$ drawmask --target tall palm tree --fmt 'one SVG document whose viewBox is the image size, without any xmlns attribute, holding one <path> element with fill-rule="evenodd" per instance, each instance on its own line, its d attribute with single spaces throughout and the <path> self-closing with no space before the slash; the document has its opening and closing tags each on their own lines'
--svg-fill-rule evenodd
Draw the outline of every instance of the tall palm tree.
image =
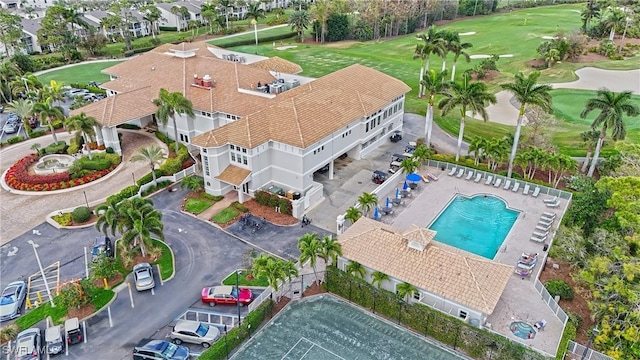
<svg viewBox="0 0 640 360">
<path fill-rule="evenodd" d="M 160 240 L 164 241 L 163 225 L 162 220 L 162 213 L 154 209 L 152 205 L 140 207 L 126 206 L 133 202 L 128 202 L 121 208 L 127 219 L 127 223 L 132 224 L 123 230 L 121 239 L 122 243 L 131 247 L 140 246 L 142 256 L 146 256 L 145 248 L 150 248 L 152 243 L 152 235 Z"/>
<path fill-rule="evenodd" d="M 67 23 L 71 24 L 72 32 L 74 36 L 78 36 L 77 28 L 81 29 L 90 29 L 91 27 L 88 22 L 85 21 L 83 17 L 83 13 L 79 11 L 74 5 L 73 7 L 65 9 L 64 17 Z"/>
<path fill-rule="evenodd" d="M 372 284 L 377 286 L 378 290 L 382 287 L 382 283 L 389 280 L 390 278 L 388 275 L 379 271 L 375 271 L 371 274 L 372 280 Z"/>
<path fill-rule="evenodd" d="M 38 100 L 42 102 L 47 102 L 50 104 L 55 104 L 55 102 L 64 102 L 65 98 L 64 99 L 63 89 L 64 83 L 55 81 L 56 80 L 51 80 L 49 84 L 42 87 L 42 89 L 38 94 Z"/>
<path fill-rule="evenodd" d="M 593 129 L 580 133 L 581 138 L 583 142 L 587 147 L 587 151 L 585 160 L 580 171 L 582 173 L 586 172 L 588 167 L 591 156 L 600 136 L 600 131 Z"/>
<path fill-rule="evenodd" d="M 21 71 L 13 62 L 5 61 L 0 64 L 0 93 L 4 102 L 6 103 L 12 101 L 13 97 L 10 84 L 15 78 L 21 76 Z"/>
<path fill-rule="evenodd" d="M 419 169 L 419 165 L 412 156 L 408 158 L 406 158 L 401 161 L 400 168 L 404 174 L 410 174 L 414 173 Z"/>
<path fill-rule="evenodd" d="M 470 62 L 470 58 L 469 54 L 464 50 L 470 48 L 474 45 L 467 42 L 460 42 L 459 37 L 456 42 L 455 40 L 449 44 L 449 49 L 454 55 L 450 81 L 455 81 L 456 68 L 458 60 L 462 56 L 466 62 Z"/>
<path fill-rule="evenodd" d="M 159 9 L 155 6 L 151 5 L 146 5 L 140 8 L 142 16 L 143 14 L 143 19 L 149 23 L 151 31 L 152 37 L 154 40 L 156 37 L 156 32 L 158 28 L 158 21 L 162 18 L 162 14 Z M 205 5 L 208 5 L 203 3 L 202 8 L 202 13 L 203 19 L 205 16 L 204 14 L 205 10 Z"/>
<path fill-rule="evenodd" d="M 181 28 L 181 26 L 180 26 L 182 22 L 189 19 L 190 15 L 187 8 L 183 6 L 179 6 L 175 5 L 171 7 L 170 12 L 174 15 L 176 16 L 177 31 L 180 32 Z"/>
<path fill-rule="evenodd" d="M 441 35 L 443 33 L 434 26 L 430 26 L 426 33 L 419 34 L 416 38 L 419 42 L 416 46 L 413 57 L 415 59 L 420 59 L 425 62 L 423 67 L 421 65 L 421 74 L 423 75 L 430 70 L 430 58 L 433 53 L 441 57 L 445 50 L 445 44 Z M 425 94 L 424 90 L 421 85 L 418 96 L 421 97 Z M 423 79 L 420 77 L 419 82 Z"/>
<path fill-rule="evenodd" d="M 345 269 L 346 273 L 347 273 L 359 278 L 364 279 L 364 278 L 366 274 L 366 270 L 363 265 L 357 262 L 353 261 L 351 261 L 346 267 Z"/>
<path fill-rule="evenodd" d="M 433 155 L 433 151 L 427 146 L 425 144 L 421 144 L 416 147 L 416 148 L 413 153 L 411 158 L 415 161 L 415 163 L 419 166 L 423 164 Z"/>
<path fill-rule="evenodd" d="M 174 132 L 175 152 L 178 153 L 179 146 L 176 119 L 176 114 L 186 114 L 189 118 L 193 118 L 194 116 L 193 106 L 190 100 L 186 99 L 181 92 L 170 92 L 162 87 L 159 93 L 159 97 L 153 100 L 153 102 L 157 107 L 156 116 L 163 126 L 166 127 L 169 119 L 171 117 Z"/>
<path fill-rule="evenodd" d="M 525 76 L 521 71 L 515 75 L 515 80 L 513 83 L 501 84 L 502 89 L 506 90 L 511 92 L 520 104 L 513 145 L 510 153 L 507 177 L 511 178 L 513 169 L 513 164 L 516 154 L 521 131 L 523 117 L 528 105 L 534 105 L 539 107 L 544 111 L 548 113 L 552 112 L 551 104 L 552 100 L 550 93 L 552 86 L 545 84 L 538 84 L 537 82 L 541 72 L 537 71 Z"/>
<path fill-rule="evenodd" d="M 71 117 L 67 119 L 66 123 L 66 127 L 69 132 L 76 131 L 76 138 L 77 144 L 80 144 L 80 138 L 83 137 L 84 138 L 89 157 L 92 158 L 92 155 L 89 143 L 92 142 L 95 137 L 96 133 L 96 129 L 99 125 L 95 118 L 88 116 L 83 112 L 79 114 Z"/>
<path fill-rule="evenodd" d="M 33 109 L 34 114 L 38 115 L 41 121 L 46 121 L 50 129 L 55 144 L 57 145 L 58 141 L 53 124 L 53 120 L 60 120 L 64 119 L 64 110 L 59 106 L 53 106 L 48 102 L 39 102 L 34 104 Z"/>
<path fill-rule="evenodd" d="M 25 127 L 29 126 L 27 120 L 33 116 L 33 108 L 34 104 L 31 100 L 27 99 L 17 99 L 10 102 L 5 106 L 5 110 L 15 114 L 19 116 L 23 121 L 21 127 L 23 123 Z"/>
<path fill-rule="evenodd" d="M 445 30 L 442 30 L 441 37 L 443 41 L 444 49 L 443 53 L 440 55 L 443 61 L 441 71 L 444 71 L 446 68 L 446 64 L 448 53 L 452 51 L 454 47 L 454 43 L 460 43 L 460 38 L 457 32 Z"/>
<path fill-rule="evenodd" d="M 364 211 L 365 218 L 368 214 L 369 210 L 370 210 L 378 204 L 378 199 L 377 195 L 365 192 L 363 194 L 358 197 L 358 202 L 361 206 L 361 207 Z"/>
<path fill-rule="evenodd" d="M 310 21 L 309 15 L 307 11 L 294 11 L 290 16 L 289 20 L 289 24 L 291 27 L 291 29 L 296 31 L 300 42 L 304 42 L 304 31 L 309 27 Z"/>
<path fill-rule="evenodd" d="M 227 30 L 229 27 L 229 8 L 233 9 L 233 8 L 235 4 L 235 0 L 218 0 L 217 3 L 219 9 L 222 10 L 225 17 L 226 25 Z"/>
<path fill-rule="evenodd" d="M 16 96 L 21 93 L 29 96 L 33 96 L 40 89 L 42 89 L 42 85 L 37 76 L 31 73 L 26 73 L 22 75 L 17 77 L 16 77 L 9 84 L 12 90 L 12 95 Z"/>
<path fill-rule="evenodd" d="M 612 137 L 614 141 L 620 140 L 624 140 L 626 136 L 626 126 L 623 116 L 634 117 L 639 116 L 640 112 L 638 105 L 633 102 L 631 91 L 625 91 L 618 93 L 611 91 L 606 88 L 603 88 L 597 91 L 596 97 L 588 100 L 580 116 L 584 119 L 592 111 L 597 110 L 599 113 L 592 123 L 592 129 L 601 128 L 593 159 L 590 167 L 587 176 L 592 177 L 596 167 L 603 142 L 606 136 L 608 128 L 612 128 Z"/>
<path fill-rule="evenodd" d="M 480 114 L 485 122 L 489 119 L 485 108 L 489 103 L 496 104 L 496 97 L 488 91 L 486 83 L 480 82 L 471 82 L 467 73 L 460 82 L 454 82 L 444 94 L 445 96 L 438 104 L 438 108 L 442 110 L 443 116 L 447 113 L 455 108 L 459 108 L 460 112 L 460 128 L 458 138 L 458 146 L 455 160 L 459 161 L 462 146 L 462 142 L 464 133 L 465 121 L 467 109 L 470 109 L 473 114 Z"/>
<path fill-rule="evenodd" d="M 609 41 L 613 41 L 615 36 L 616 31 L 625 27 L 626 23 L 627 16 L 623 10 L 617 8 L 613 8 L 602 21 L 606 28 L 610 29 Z"/>
<path fill-rule="evenodd" d="M 202 25 L 200 21 L 198 20 L 188 20 L 187 23 L 187 28 L 191 30 L 192 30 L 192 39 L 195 40 L 199 34 L 199 27 Z"/>
<path fill-rule="evenodd" d="M 318 279 L 316 266 L 318 255 L 320 254 L 322 245 L 317 233 L 307 233 L 298 239 L 298 248 L 300 252 L 299 262 L 302 264 L 306 263 L 308 261 L 313 270 L 317 282 Z"/>
<path fill-rule="evenodd" d="M 474 136 L 469 143 L 469 154 L 474 154 L 474 165 L 478 165 L 483 157 L 483 153 L 486 149 L 487 141 L 485 138 L 478 136 Z"/>
<path fill-rule="evenodd" d="M 446 70 L 438 73 L 432 70 L 427 70 L 420 82 L 422 88 L 427 97 L 428 101 L 425 122 L 425 135 L 426 145 L 428 148 L 431 144 L 433 117 L 434 112 L 435 98 L 436 96 L 444 93 L 449 88 L 450 84 L 445 79 L 447 74 Z"/>
<path fill-rule="evenodd" d="M 354 224 L 362 215 L 362 211 L 358 208 L 354 206 L 352 206 L 347 209 L 345 216 L 345 219 L 350 221 L 351 224 Z"/>
<path fill-rule="evenodd" d="M 185 177 L 181 180 L 180 185 L 181 188 L 186 189 L 193 192 L 202 192 L 204 189 L 204 179 L 198 176 L 193 175 Z"/>
<path fill-rule="evenodd" d="M 584 32 L 588 32 L 590 28 L 590 23 L 593 18 L 600 19 L 600 8 L 591 1 L 585 8 L 581 13 L 582 25 L 582 29 Z"/>
<path fill-rule="evenodd" d="M 202 17 L 206 22 L 209 26 L 209 32 L 213 34 L 213 25 L 214 21 L 218 16 L 216 9 L 216 5 L 212 2 L 210 3 L 203 3 L 201 6 L 201 15 Z"/>
<path fill-rule="evenodd" d="M 265 17 L 265 12 L 262 8 L 262 4 L 259 2 L 249 2 L 248 5 L 247 10 L 245 14 L 246 18 L 252 19 L 256 21 L 260 19 Z"/>
<path fill-rule="evenodd" d="M 123 216 L 119 208 L 123 204 L 119 199 L 113 198 L 107 198 L 107 202 L 96 207 L 95 212 L 98 216 L 95 226 L 95 229 L 107 236 L 109 235 L 114 236 L 116 235 L 119 225 Z"/>
<path fill-rule="evenodd" d="M 418 291 L 416 287 L 406 282 L 403 282 L 403 283 L 396 285 L 396 291 L 399 297 L 400 296 L 405 302 L 409 302 L 409 300 L 410 296 L 411 296 Z"/>
<path fill-rule="evenodd" d="M 130 161 L 135 162 L 145 162 L 149 165 L 152 175 L 154 184 L 158 185 L 155 172 L 155 167 L 161 164 L 164 160 L 165 153 L 163 149 L 154 144 L 153 144 L 148 147 L 139 148 L 138 153 L 131 157 Z"/>
<path fill-rule="evenodd" d="M 341 245 L 336 239 L 329 235 L 327 235 L 322 238 L 321 243 L 321 247 L 318 253 L 318 257 L 322 258 L 325 262 L 326 265 L 335 264 L 337 257 L 342 255 L 342 250 Z"/>
</svg>

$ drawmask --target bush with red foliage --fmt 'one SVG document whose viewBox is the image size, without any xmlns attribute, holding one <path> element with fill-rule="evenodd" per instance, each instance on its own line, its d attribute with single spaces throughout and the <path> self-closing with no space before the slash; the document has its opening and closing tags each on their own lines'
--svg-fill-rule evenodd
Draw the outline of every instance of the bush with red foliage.
<svg viewBox="0 0 640 360">
<path fill-rule="evenodd" d="M 115 169 L 115 165 L 107 169 L 94 172 L 81 178 L 70 180 L 68 172 L 64 172 L 44 175 L 37 175 L 29 174 L 28 168 L 40 158 L 34 154 L 30 154 L 16 162 L 7 172 L 5 178 L 7 185 L 15 189 L 25 191 L 50 191 L 68 188 L 88 183 L 96 180 L 106 175 Z"/>
<path fill-rule="evenodd" d="M 191 167 L 196 162 L 192 161 L 194 160 L 190 158 L 185 161 L 184 161 L 182 165 L 182 169 L 185 169 Z"/>
</svg>

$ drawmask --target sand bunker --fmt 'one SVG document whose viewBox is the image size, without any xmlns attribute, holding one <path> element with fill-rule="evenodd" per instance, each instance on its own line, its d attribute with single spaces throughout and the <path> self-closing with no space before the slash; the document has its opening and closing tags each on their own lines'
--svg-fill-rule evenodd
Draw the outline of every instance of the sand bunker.
<svg viewBox="0 0 640 360">
<path fill-rule="evenodd" d="M 457 35 L 461 36 L 465 36 L 472 35 L 476 34 L 476 32 L 467 32 L 463 33 L 460 33 Z"/>
<path fill-rule="evenodd" d="M 276 47 L 277 50 L 285 50 L 293 48 L 297 48 L 297 46 L 279 46 L 281 47 Z"/>
<path fill-rule="evenodd" d="M 469 59 L 484 59 L 492 57 L 490 56 L 492 55 L 480 54 L 476 54 L 474 55 L 470 55 Z M 515 56 L 512 54 L 502 54 L 504 55 L 499 55 L 500 58 L 505 57 L 505 58 Z"/>
<path fill-rule="evenodd" d="M 543 39 L 550 40 L 556 39 L 558 37 L 552 36 L 542 36 Z"/>
</svg>

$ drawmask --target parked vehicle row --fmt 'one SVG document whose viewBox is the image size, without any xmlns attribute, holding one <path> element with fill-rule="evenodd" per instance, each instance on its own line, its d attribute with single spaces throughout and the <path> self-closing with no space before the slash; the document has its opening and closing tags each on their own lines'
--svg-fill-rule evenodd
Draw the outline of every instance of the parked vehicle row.
<svg viewBox="0 0 640 360">
<path fill-rule="evenodd" d="M 48 327 L 44 332 L 44 343 L 42 337 L 42 332 L 40 328 L 34 327 L 25 330 L 19 333 L 16 338 L 14 347 L 16 355 L 16 360 L 24 360 L 28 359 L 35 360 L 40 360 L 45 353 L 49 355 L 56 355 L 64 352 L 65 344 L 65 338 L 68 345 L 73 345 L 83 341 L 83 331 L 78 318 L 66 319 L 64 326 L 56 325 Z"/>
</svg>

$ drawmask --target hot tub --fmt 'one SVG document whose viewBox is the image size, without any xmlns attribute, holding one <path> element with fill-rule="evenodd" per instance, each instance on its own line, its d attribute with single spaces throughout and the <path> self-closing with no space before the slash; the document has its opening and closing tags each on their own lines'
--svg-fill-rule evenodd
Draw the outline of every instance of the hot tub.
<svg viewBox="0 0 640 360">
<path fill-rule="evenodd" d="M 510 331 L 516 336 L 523 339 L 531 339 L 535 338 L 536 334 L 535 328 L 527 323 L 520 321 L 516 321 L 509 324 Z"/>
</svg>

